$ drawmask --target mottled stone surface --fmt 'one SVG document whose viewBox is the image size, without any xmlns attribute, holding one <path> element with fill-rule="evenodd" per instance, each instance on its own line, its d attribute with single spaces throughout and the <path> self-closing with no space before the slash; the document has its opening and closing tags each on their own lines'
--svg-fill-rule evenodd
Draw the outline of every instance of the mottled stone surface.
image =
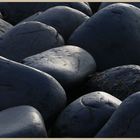
<svg viewBox="0 0 140 140">
<path fill-rule="evenodd" d="M 139 91 L 140 89 L 140 66 L 136 65 L 123 65 L 125 66 L 120 66 L 113 68 L 107 70 L 100 73 L 95 74 L 86 84 L 84 88 L 85 91 L 83 92 L 90 92 L 98 90 L 105 91 L 122 100 L 123 100 L 130 95 L 135 92 Z"/>
</svg>

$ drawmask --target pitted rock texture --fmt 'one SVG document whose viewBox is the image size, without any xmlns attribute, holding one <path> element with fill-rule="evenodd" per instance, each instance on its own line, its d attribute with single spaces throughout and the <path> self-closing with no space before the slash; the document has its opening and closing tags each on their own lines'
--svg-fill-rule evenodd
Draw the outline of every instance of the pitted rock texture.
<svg viewBox="0 0 140 140">
<path fill-rule="evenodd" d="M 140 89 L 140 66 L 136 65 L 123 65 L 125 66 L 120 66 L 113 68 L 107 70 L 100 73 L 95 74 L 86 84 L 84 88 L 85 92 L 84 90 L 85 93 L 94 91 L 99 90 L 107 92 L 120 99 L 123 100 L 130 95 L 135 92 L 139 91 Z"/>
</svg>

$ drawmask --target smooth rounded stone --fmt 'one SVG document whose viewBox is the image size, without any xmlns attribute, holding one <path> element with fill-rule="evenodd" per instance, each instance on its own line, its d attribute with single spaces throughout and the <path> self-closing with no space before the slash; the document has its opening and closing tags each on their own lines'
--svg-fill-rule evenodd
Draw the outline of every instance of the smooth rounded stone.
<svg viewBox="0 0 140 140">
<path fill-rule="evenodd" d="M 94 91 L 99 90 L 107 92 L 120 99 L 123 100 L 130 95 L 135 92 L 140 91 L 140 66 L 136 65 L 123 65 L 125 66 L 120 66 L 112 68 L 102 72 L 94 74 L 90 80 L 88 81 L 84 87 L 84 93 L 90 92 Z"/>
<path fill-rule="evenodd" d="M 96 136 L 97 137 L 110 137 L 123 138 L 123 137 L 127 138 L 134 137 L 132 138 L 140 137 L 140 118 L 140 112 L 139 108 L 140 104 L 140 92 L 139 92 L 132 94 L 132 95 L 125 99 L 122 103 L 114 113 L 109 120 L 105 125 L 98 133 Z"/>
<path fill-rule="evenodd" d="M 40 53 L 46 50 L 60 46 L 64 45 L 64 41 L 60 34 L 52 27 L 42 23 L 36 21 L 33 21 L 29 22 L 25 22 L 20 24 L 16 26 L 11 30 L 5 34 L 0 38 L 0 55 L 12 60 L 20 62 L 23 59 L 27 57 L 35 54 Z"/>
<path fill-rule="evenodd" d="M 76 46 L 71 46 L 67 45 L 69 46 L 64 46 L 56 48 L 51 49 L 47 51 L 45 51 L 39 54 L 28 57 L 23 60 L 23 64 L 30 66 L 45 72 L 51 75 L 63 86 L 65 90 L 68 90 L 79 85 L 85 81 L 91 75 L 96 71 L 96 64 L 93 57 L 87 52 L 84 50 Z"/>
<path fill-rule="evenodd" d="M 92 10 L 93 14 L 97 12 L 100 6 L 100 4 L 103 4 L 100 2 L 88 2 L 90 7 Z"/>
<path fill-rule="evenodd" d="M 42 115 L 44 119 L 47 129 L 49 128 L 60 111 L 65 107 L 66 101 L 66 97 L 65 92 L 61 85 L 51 76 L 45 73 L 35 69 L 16 62 L 7 59 L 2 57 L 0 57 L 0 106 L 0 110 L 2 110 L 6 109 L 10 107 L 21 105 L 29 105 L 35 107 Z"/>
<path fill-rule="evenodd" d="M 87 15 L 78 10 L 65 6 L 57 6 L 49 9 L 44 12 L 40 13 L 38 13 L 24 20 L 25 21 L 38 21 L 44 23 L 53 27 L 62 35 L 65 40 L 67 40 L 76 28 L 89 18 Z"/>
<path fill-rule="evenodd" d="M 9 108 L 0 112 L 0 137 L 3 138 L 23 138 L 27 138 L 31 137 L 31 138 L 47 137 L 47 133 L 46 130 L 41 114 L 34 108 L 30 106 L 17 106 L 15 107 Z"/>
<path fill-rule="evenodd" d="M 0 14 L 0 37 L 10 30 L 11 29 L 13 28 L 13 24 L 12 26 L 11 24 L 7 22 L 2 19 L 1 18 L 1 12 Z"/>
<path fill-rule="evenodd" d="M 88 20 L 78 27 L 71 36 L 67 44 L 76 45 L 88 51 L 94 57 L 98 67 L 96 71 L 102 71 L 109 68 L 122 65 L 135 64 L 139 65 L 140 63 L 139 54 L 140 56 L 140 46 L 139 48 L 140 40 L 140 9 L 131 5 L 127 4 L 114 4 L 104 8 L 95 14 Z"/>
<path fill-rule="evenodd" d="M 115 4 L 115 3 L 120 3 L 120 2 L 103 2 L 100 5 L 98 10 L 104 9 L 103 8 L 108 6 L 112 4 Z M 130 4 L 137 7 L 140 8 L 140 2 L 126 2 L 127 4 Z M 125 2 L 123 2 L 124 4 Z M 121 2 L 122 3 L 122 2 Z"/>
<path fill-rule="evenodd" d="M 76 100 L 66 107 L 58 117 L 54 126 L 52 130 L 52 136 L 57 137 L 91 137 L 95 136 L 97 132 L 101 129 L 110 117 L 112 114 L 118 107 L 121 103 L 121 101 L 107 93 L 99 91 L 91 93 L 82 96 Z"/>
<path fill-rule="evenodd" d="M 92 15 L 92 11 L 88 5 L 83 2 L 13 2 L 15 3 L 11 2 L 1 2 L 0 5 L 0 11 L 2 14 L 4 18 L 4 20 L 5 20 L 14 25 L 18 23 L 24 19 L 36 13 L 36 12 L 43 11 L 44 11 L 52 7 L 57 6 L 68 6 L 72 8 L 76 9 L 90 16 Z"/>
</svg>

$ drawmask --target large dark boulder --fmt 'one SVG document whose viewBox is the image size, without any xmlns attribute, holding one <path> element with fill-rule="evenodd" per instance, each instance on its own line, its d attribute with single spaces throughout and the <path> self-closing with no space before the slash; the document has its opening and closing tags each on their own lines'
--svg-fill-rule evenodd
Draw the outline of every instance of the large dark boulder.
<svg viewBox="0 0 140 140">
<path fill-rule="evenodd" d="M 94 74 L 90 80 L 85 84 L 84 89 L 84 93 L 90 92 L 94 91 L 99 90 L 107 92 L 120 99 L 123 100 L 130 95 L 135 92 L 140 91 L 140 66 L 136 65 L 123 65 L 125 66 L 120 66 L 113 68 L 107 70 L 100 73 L 98 73 Z"/>
<path fill-rule="evenodd" d="M 76 28 L 89 18 L 88 16 L 80 11 L 77 10 L 66 6 L 57 6 L 49 9 L 44 12 L 40 13 L 36 13 L 36 14 L 24 20 L 25 21 L 38 21 L 44 23 L 53 27 L 62 35 L 65 40 L 66 41 L 70 36 Z"/>
<path fill-rule="evenodd" d="M 140 64 L 140 58 L 139 60 L 140 52 L 140 20 L 140 9 L 134 6 L 127 4 L 114 4 L 104 8 L 95 14 L 88 20 L 78 27 L 71 36 L 68 42 L 68 44 L 76 45 L 88 51 L 94 57 L 97 64 L 97 70 L 100 71 L 105 70 L 105 69 L 117 66 L 131 64 Z"/>
<path fill-rule="evenodd" d="M 121 101 L 114 97 L 104 92 L 95 92 L 87 94 L 83 96 L 82 96 L 76 100 L 66 107 L 58 117 L 54 126 L 52 130 L 52 136 L 55 137 L 91 137 L 95 136 L 97 132 L 101 129 L 108 120 L 112 114 L 118 107 L 120 105 Z"/>
<path fill-rule="evenodd" d="M 30 106 L 19 106 L 15 107 L 9 108 L 0 112 L 0 137 L 3 138 L 29 138 L 29 137 L 33 138 L 37 138 L 47 137 L 47 134 L 43 120 L 40 113 L 34 108 Z"/>
<path fill-rule="evenodd" d="M 65 107 L 66 101 L 66 96 L 64 91 L 60 84 L 52 77 L 49 75 L 40 71 L 24 65 L 18 63 L 4 58 L 0 56 L 0 110 L 2 110 L 6 109 L 10 107 L 21 105 L 30 105 L 36 108 L 42 115 L 44 119 L 47 129 L 48 129 L 53 122 L 55 118 L 61 110 Z"/>
<path fill-rule="evenodd" d="M 64 45 L 64 41 L 63 39 L 54 28 L 45 24 L 39 22 L 33 21 L 29 22 L 25 22 L 20 24 L 16 26 L 11 30 L 5 34 L 0 38 L 0 55 L 12 60 L 20 62 L 20 61 L 26 57 L 39 53 L 40 53 L 51 48 L 52 48 Z"/>
<path fill-rule="evenodd" d="M 36 13 L 36 12 L 43 11 L 44 11 L 52 7 L 57 6 L 68 6 L 72 8 L 76 9 L 90 16 L 91 14 L 92 16 L 92 11 L 88 5 L 83 2 L 1 2 L 0 5 L 0 11 L 2 14 L 3 15 L 3 19 L 14 25 L 18 23 L 24 19 Z"/>
<path fill-rule="evenodd" d="M 140 92 L 138 92 L 130 96 L 122 102 L 122 103 L 114 113 L 112 116 L 102 129 L 100 130 L 96 136 L 96 137 L 111 138 L 137 138 L 135 137 L 139 138 L 140 136 L 140 108 L 139 110 L 140 102 Z"/>
</svg>

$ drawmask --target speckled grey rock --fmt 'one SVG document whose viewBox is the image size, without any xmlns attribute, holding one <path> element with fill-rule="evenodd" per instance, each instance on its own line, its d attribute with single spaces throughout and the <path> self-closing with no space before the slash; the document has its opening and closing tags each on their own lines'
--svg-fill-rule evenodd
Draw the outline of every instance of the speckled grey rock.
<svg viewBox="0 0 140 140">
<path fill-rule="evenodd" d="M 79 98 L 66 107 L 58 117 L 54 126 L 52 130 L 52 136 L 55 137 L 91 137 L 95 136 L 97 132 L 101 129 L 108 120 L 112 114 L 118 107 L 120 105 L 121 101 L 114 97 L 104 92 L 98 91 L 100 92 L 95 92 L 84 95 Z"/>
<path fill-rule="evenodd" d="M 114 113 L 107 123 L 105 125 L 98 133 L 96 136 L 96 137 L 111 138 L 137 138 L 135 137 L 139 138 L 140 136 L 140 108 L 139 110 L 140 102 L 140 92 L 138 92 L 130 96 L 122 102 L 122 103 L 119 107 Z"/>
<path fill-rule="evenodd" d="M 136 65 L 123 65 L 125 66 L 120 66 L 109 69 L 100 73 L 95 74 L 86 84 L 84 88 L 85 92 L 84 90 L 85 93 L 94 91 L 99 90 L 108 92 L 114 96 L 122 100 L 123 100 L 131 94 L 135 92 L 140 91 L 140 66 Z"/>
<path fill-rule="evenodd" d="M 68 6 L 72 8 L 76 9 L 90 16 L 91 14 L 92 16 L 92 11 L 88 5 L 83 2 L 1 2 L 0 5 L 0 12 L 2 13 L 4 20 L 8 21 L 8 22 L 13 24 L 14 25 L 26 18 L 36 13 L 36 12 L 43 11 L 44 11 L 52 7 L 57 6 Z"/>
<path fill-rule="evenodd" d="M 140 52 L 140 46 L 139 48 L 140 40 L 140 9 L 136 7 L 129 4 L 114 4 L 104 8 L 95 14 L 88 20 L 78 27 L 71 36 L 67 44 L 76 45 L 88 51 L 94 58 L 97 64 L 97 71 L 101 71 L 109 68 L 122 65 L 135 64 L 139 65 L 140 63 L 140 58 L 139 60 Z"/>
<path fill-rule="evenodd" d="M 62 35 L 65 40 L 67 40 L 75 29 L 85 21 L 90 18 L 87 15 L 78 10 L 65 6 L 57 6 L 49 9 L 44 12 L 40 13 L 38 13 L 24 20 L 25 21 L 38 21 L 44 23 L 53 27 Z"/>
<path fill-rule="evenodd" d="M 23 61 L 24 64 L 38 69 L 47 73 L 51 75 L 67 90 L 69 89 L 77 86 L 84 82 L 88 77 L 89 75 L 93 74 L 96 70 L 96 64 L 92 56 L 84 50 L 76 46 L 61 46 L 63 47 L 54 48 L 36 55 L 29 57 L 25 58 Z"/>
<path fill-rule="evenodd" d="M 6 109 L 10 107 L 21 105 L 30 105 L 36 108 L 42 115 L 46 124 L 46 127 L 49 128 L 54 119 L 59 112 L 65 107 L 66 101 L 66 97 L 65 92 L 62 87 L 54 78 L 49 75 L 38 70 L 32 68 L 1 57 L 0 58 L 0 106 L 0 110 L 2 110 Z"/>
<path fill-rule="evenodd" d="M 32 22 L 25 22 L 20 24 L 16 26 L 15 27 L 0 38 L 0 55 L 12 60 L 20 62 L 20 61 L 26 57 L 42 52 L 51 48 L 52 48 L 64 45 L 64 41 L 60 34 L 52 27 L 42 23 L 34 21 L 30 21 Z"/>
<path fill-rule="evenodd" d="M 28 137 L 35 138 L 40 138 L 47 137 L 47 134 L 45 126 L 42 118 L 40 113 L 34 108 L 30 106 L 19 106 L 15 107 L 9 108 L 0 112 L 0 137 L 3 138 L 30 138 Z"/>
</svg>

